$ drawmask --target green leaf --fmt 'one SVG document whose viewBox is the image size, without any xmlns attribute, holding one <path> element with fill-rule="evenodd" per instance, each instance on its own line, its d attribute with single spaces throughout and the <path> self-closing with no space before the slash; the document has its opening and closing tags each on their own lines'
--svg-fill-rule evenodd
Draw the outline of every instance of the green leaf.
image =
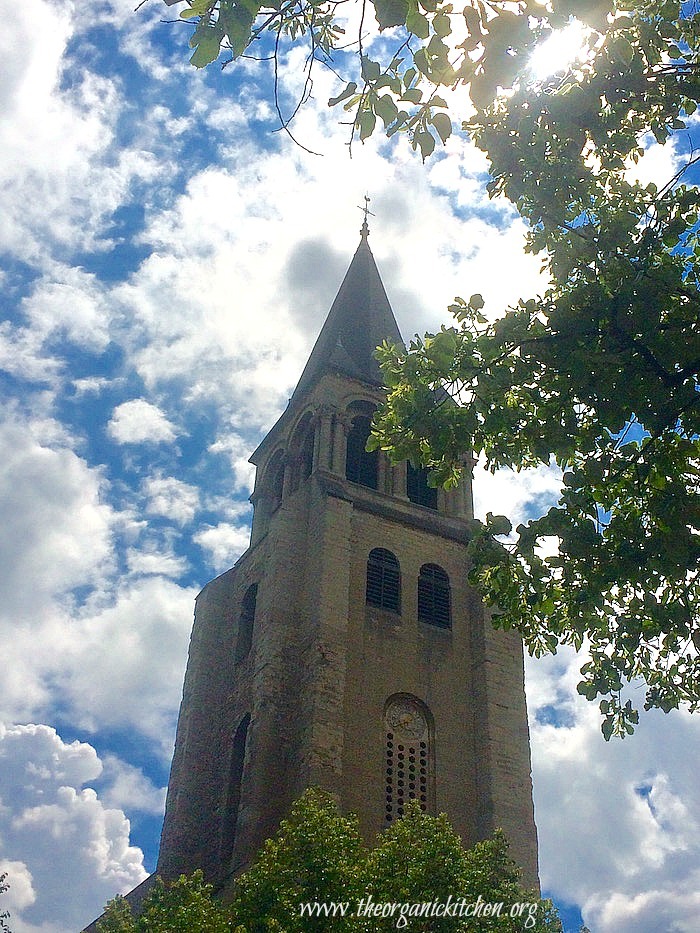
<svg viewBox="0 0 700 933">
<path fill-rule="evenodd" d="M 433 153 L 435 146 L 435 139 L 428 131 L 420 131 L 414 135 L 414 149 L 416 145 L 420 148 L 423 161 Z"/>
<path fill-rule="evenodd" d="M 397 117 L 398 113 L 398 109 L 393 99 L 390 95 L 384 95 L 376 101 L 375 108 L 375 112 L 382 120 L 385 127 L 392 123 Z"/>
<path fill-rule="evenodd" d="M 406 18 L 406 28 L 418 38 L 423 39 L 429 38 L 430 30 L 429 22 L 426 16 L 422 14 L 413 2 L 409 7 L 409 11 Z"/>
<path fill-rule="evenodd" d="M 506 516 L 502 515 L 494 515 L 489 512 L 486 517 L 487 527 L 489 533 L 495 536 L 508 535 L 512 532 L 512 524 Z"/>
<path fill-rule="evenodd" d="M 634 57 L 635 53 L 634 49 L 630 42 L 623 36 L 616 36 L 612 42 L 610 48 L 612 55 L 626 66 L 630 65 Z"/>
<path fill-rule="evenodd" d="M 379 63 L 368 58 L 367 56 L 363 55 L 362 60 L 361 72 L 364 80 L 369 83 L 375 81 L 381 75 L 381 69 Z"/>
<path fill-rule="evenodd" d="M 435 34 L 440 37 L 443 38 L 451 34 L 451 24 L 450 17 L 444 13 L 437 13 L 433 18 L 432 24 Z"/>
<path fill-rule="evenodd" d="M 409 88 L 405 90 L 400 99 L 401 100 L 409 101 L 411 103 L 417 104 L 421 102 L 423 96 L 423 92 L 418 88 Z"/>
<path fill-rule="evenodd" d="M 374 8 L 377 21 L 381 30 L 392 27 L 405 24 L 409 7 L 408 0 L 374 0 Z"/>
<path fill-rule="evenodd" d="M 201 21 L 189 43 L 195 50 L 190 59 L 190 63 L 197 68 L 202 68 L 216 60 L 219 54 L 224 35 L 223 30 L 218 24 L 211 26 Z"/>
<path fill-rule="evenodd" d="M 357 124 L 360 131 L 360 140 L 363 141 L 371 136 L 374 131 L 376 123 L 376 117 L 375 113 L 369 110 L 364 110 L 358 115 Z"/>
<path fill-rule="evenodd" d="M 452 123 L 449 117 L 446 113 L 438 112 L 431 117 L 430 122 L 434 127 L 440 137 L 443 144 L 445 143 L 452 133 Z"/>
<path fill-rule="evenodd" d="M 198 16 L 203 16 L 209 12 L 215 6 L 216 0 L 189 0 L 190 5 L 187 9 L 180 12 L 180 18 L 187 19 Z"/>
<path fill-rule="evenodd" d="M 339 96 L 330 98 L 328 102 L 328 106 L 333 106 L 341 102 L 354 95 L 357 90 L 357 86 L 356 82 L 349 82 Z"/>
<path fill-rule="evenodd" d="M 477 311 L 481 310 L 485 306 L 485 302 L 482 295 L 479 293 L 475 293 L 469 298 L 468 305 L 472 310 Z"/>
</svg>

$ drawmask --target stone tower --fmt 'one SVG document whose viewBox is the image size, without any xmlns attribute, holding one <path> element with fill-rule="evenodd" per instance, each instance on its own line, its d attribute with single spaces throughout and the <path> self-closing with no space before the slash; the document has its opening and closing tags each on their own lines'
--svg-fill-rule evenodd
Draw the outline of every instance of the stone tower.
<svg viewBox="0 0 700 933">
<path fill-rule="evenodd" d="M 471 485 L 448 492 L 429 489 L 423 472 L 364 450 L 372 413 L 382 397 L 382 378 L 372 352 L 383 339 L 402 340 L 372 254 L 365 221 L 359 246 L 287 408 L 250 459 L 257 466 L 251 545 L 234 567 L 206 585 L 197 600 L 157 873 L 168 878 L 200 868 L 221 890 L 243 868 L 307 786 L 317 785 L 335 794 L 343 810 L 357 812 L 367 840 L 402 814 L 405 801 L 415 797 L 428 812 L 445 812 L 468 846 L 503 827 L 527 882 L 537 884 L 537 843 L 534 823 L 521 642 L 515 633 L 494 631 L 466 580 L 465 550 L 472 516 Z"/>
</svg>

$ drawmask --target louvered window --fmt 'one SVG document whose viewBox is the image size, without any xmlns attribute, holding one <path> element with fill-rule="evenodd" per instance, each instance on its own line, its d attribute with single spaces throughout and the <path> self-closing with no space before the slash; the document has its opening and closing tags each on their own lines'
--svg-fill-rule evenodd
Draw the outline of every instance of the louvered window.
<svg viewBox="0 0 700 933">
<path fill-rule="evenodd" d="M 449 576 L 440 566 L 433 564 L 426 564 L 421 567 L 418 582 L 418 620 L 424 623 L 443 628 L 451 628 L 451 608 Z"/>
<path fill-rule="evenodd" d="M 366 602 L 368 605 L 400 613 L 400 569 L 398 560 L 393 553 L 383 548 L 376 548 L 371 551 L 368 559 L 367 568 Z"/>
</svg>

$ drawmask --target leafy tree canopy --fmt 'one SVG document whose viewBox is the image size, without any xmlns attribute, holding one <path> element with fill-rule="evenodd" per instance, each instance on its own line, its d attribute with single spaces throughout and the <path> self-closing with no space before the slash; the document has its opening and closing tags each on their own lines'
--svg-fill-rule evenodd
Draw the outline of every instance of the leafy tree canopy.
<svg viewBox="0 0 700 933">
<path fill-rule="evenodd" d="M 0 933 L 12 933 L 7 922 L 10 918 L 10 911 L 5 910 L 0 913 Z M 7 873 L 2 873 L 0 876 L 0 894 L 4 894 L 8 891 L 10 886 L 7 880 Z"/>
<path fill-rule="evenodd" d="M 697 4 L 666 0 L 471 0 L 464 6 L 437 0 L 364 0 L 355 38 L 346 35 L 346 4 L 308 0 L 189 0 L 180 16 L 194 21 L 192 64 L 200 66 L 266 50 L 275 58 L 286 44 L 308 42 L 308 69 L 320 61 L 346 72 L 338 94 L 328 103 L 350 113 L 353 130 L 364 141 L 381 125 L 389 136 L 403 131 L 424 159 L 459 126 L 489 159 L 489 194 L 509 199 L 529 226 L 526 249 L 540 255 L 551 284 L 542 295 L 524 296 L 513 309 L 485 309 L 480 295 L 454 300 L 452 325 L 402 348 L 380 350 L 389 392 L 374 441 L 396 458 L 429 465 L 435 484 L 456 482 L 468 449 L 490 470 L 555 465 L 564 473 L 561 500 L 544 516 L 513 529 L 506 516 L 492 516 L 474 528 L 471 577 L 503 627 L 516 627 L 535 656 L 569 644 L 589 651 L 578 689 L 589 700 L 600 700 L 604 737 L 632 732 L 639 713 L 622 692 L 630 681 L 646 682 L 645 708 L 697 708 L 700 702 L 698 564 L 700 557 L 699 434 L 700 303 L 698 299 L 698 191 L 682 177 L 700 157 L 692 155 L 700 82 Z M 676 176 L 658 185 L 636 183 L 630 169 L 651 142 L 668 142 L 690 154 Z M 571 64 L 544 79 L 531 69 L 533 51 L 563 28 L 578 30 L 582 48 Z M 350 43 L 357 54 L 337 51 Z"/>
<path fill-rule="evenodd" d="M 444 816 L 430 817 L 416 806 L 378 837 L 376 848 L 367 849 L 360 836 L 356 818 L 340 816 L 332 796 L 311 788 L 299 799 L 273 839 L 267 841 L 253 866 L 237 880 L 230 904 L 215 900 L 212 887 L 204 883 L 200 871 L 166 886 L 158 880 L 139 917 L 134 917 L 123 897 L 111 901 L 98 927 L 101 933 L 185 933 L 313 933 L 339 933 L 343 931 L 396 931 L 399 913 L 385 917 L 363 914 L 361 903 L 409 905 L 436 902 L 443 904 L 464 898 L 466 904 L 478 903 L 501 904 L 500 915 L 473 917 L 407 917 L 406 929 L 435 933 L 468 930 L 472 933 L 515 933 L 523 930 L 556 933 L 562 929 L 553 905 L 521 887 L 517 868 L 507 855 L 507 843 L 501 833 L 466 851 Z M 348 905 L 345 918 L 339 913 L 301 916 L 300 904 Z"/>
</svg>

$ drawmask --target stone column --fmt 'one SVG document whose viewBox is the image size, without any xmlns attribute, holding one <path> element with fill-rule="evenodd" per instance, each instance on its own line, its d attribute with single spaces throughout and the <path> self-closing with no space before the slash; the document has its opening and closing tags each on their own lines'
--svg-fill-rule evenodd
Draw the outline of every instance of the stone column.
<svg viewBox="0 0 700 933">
<path fill-rule="evenodd" d="M 347 448 L 347 437 L 351 428 L 352 423 L 352 419 L 349 413 L 345 411 L 336 413 L 334 421 L 333 452 L 331 470 L 338 475 L 345 476 Z"/>
<path fill-rule="evenodd" d="M 334 406 L 322 405 L 315 410 L 312 422 L 315 432 L 314 465 L 314 469 L 328 470 L 332 469 L 334 449 L 333 440 L 333 418 L 337 410 Z"/>
<path fill-rule="evenodd" d="M 407 468 L 406 461 L 402 461 L 391 467 L 392 477 L 392 491 L 394 496 L 407 500 L 408 499 L 407 490 Z"/>
</svg>

